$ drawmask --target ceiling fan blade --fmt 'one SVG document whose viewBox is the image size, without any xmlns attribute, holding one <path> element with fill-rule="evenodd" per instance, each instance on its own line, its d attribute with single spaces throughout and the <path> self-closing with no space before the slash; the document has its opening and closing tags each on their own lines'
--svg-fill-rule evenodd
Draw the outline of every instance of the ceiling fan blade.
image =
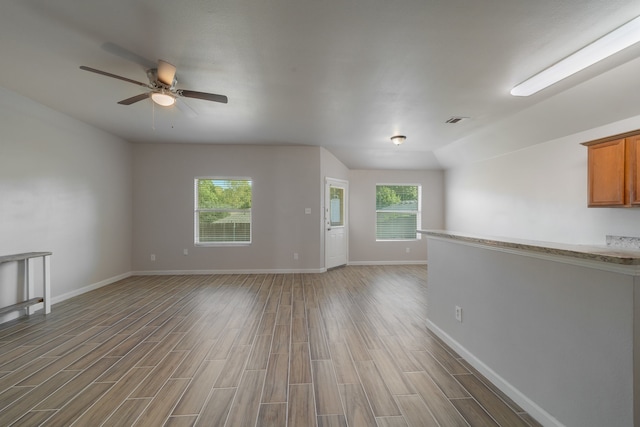
<svg viewBox="0 0 640 427">
<path fill-rule="evenodd" d="M 146 93 L 142 94 L 119 101 L 118 104 L 125 105 L 130 105 L 132 104 L 143 100 L 149 98 L 149 93 Z"/>
<path fill-rule="evenodd" d="M 189 90 L 178 90 L 178 94 L 185 97 L 205 100 L 223 103 L 228 103 L 228 99 L 227 96 L 221 95 L 202 92 L 193 91 Z"/>
<path fill-rule="evenodd" d="M 176 70 L 175 66 L 163 60 L 159 60 L 158 63 L 157 72 L 158 80 L 162 83 L 168 86 L 172 86 L 175 76 Z"/>
<path fill-rule="evenodd" d="M 149 87 L 149 85 L 135 80 L 130 79 L 110 73 L 89 67 L 85 66 L 80 66 L 79 68 L 83 70 L 91 72 L 109 77 L 121 80 L 128 82 L 147 88 Z"/>
</svg>

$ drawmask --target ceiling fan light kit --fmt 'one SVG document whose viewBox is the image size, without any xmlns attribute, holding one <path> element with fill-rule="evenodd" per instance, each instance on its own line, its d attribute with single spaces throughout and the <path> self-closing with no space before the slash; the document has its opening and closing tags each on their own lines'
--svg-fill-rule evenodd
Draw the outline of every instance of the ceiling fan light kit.
<svg viewBox="0 0 640 427">
<path fill-rule="evenodd" d="M 566 78 L 640 41 L 640 16 L 639 16 L 555 64 L 516 86 L 509 92 L 514 96 L 529 96 Z"/>
<path fill-rule="evenodd" d="M 396 136 L 392 136 L 391 139 L 392 143 L 396 146 L 398 146 L 404 143 L 406 139 L 406 136 L 402 135 L 394 135 Z"/>
<path fill-rule="evenodd" d="M 163 89 L 159 92 L 153 92 L 151 95 L 151 99 L 158 105 L 165 107 L 171 106 L 175 104 L 176 100 L 175 96 L 165 92 Z"/>
</svg>

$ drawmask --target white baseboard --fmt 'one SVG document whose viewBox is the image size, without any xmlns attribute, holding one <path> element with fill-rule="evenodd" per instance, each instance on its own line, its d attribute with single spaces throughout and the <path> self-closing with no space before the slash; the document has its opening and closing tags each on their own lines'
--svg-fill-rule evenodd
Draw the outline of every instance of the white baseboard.
<svg viewBox="0 0 640 427">
<path fill-rule="evenodd" d="M 6 314 L 0 316 L 0 324 L 8 322 L 12 320 L 14 320 L 25 315 L 23 310 L 16 310 L 16 311 L 8 313 L 4 313 Z M 35 307 L 39 305 L 41 309 L 43 305 L 41 302 L 40 304 L 34 305 L 30 307 Z"/>
<path fill-rule="evenodd" d="M 348 261 L 348 265 L 360 266 L 375 265 L 427 265 L 427 260 L 408 261 L 404 260 L 405 261 Z"/>
<path fill-rule="evenodd" d="M 276 274 L 299 273 L 309 273 L 313 274 L 326 272 L 327 268 L 318 268 L 316 269 L 239 269 L 217 270 L 147 270 L 133 271 L 130 275 L 139 275 L 143 276 L 148 275 L 210 275 L 233 274 Z M 359 265 L 363 266 L 372 265 L 427 265 L 427 260 L 421 261 L 362 261 L 348 262 L 348 265 Z"/>
<path fill-rule="evenodd" d="M 427 328 L 435 334 L 454 350 L 483 375 L 493 384 L 510 398 L 536 420 L 544 426 L 565 427 L 565 426 L 508 382 L 445 332 L 427 318 L 426 324 Z"/>
<path fill-rule="evenodd" d="M 321 273 L 326 272 L 326 269 L 323 268 L 319 269 L 258 269 L 220 270 L 160 270 L 138 271 L 132 272 L 132 275 L 211 275 L 234 274 L 276 274 L 299 273 Z"/>
<path fill-rule="evenodd" d="M 132 276 L 132 272 L 127 272 L 101 281 L 61 295 L 56 296 L 51 298 L 51 303 L 52 305 L 93 290 Z M 8 313 L 3 316 L 0 316 L 0 324 L 22 317 L 25 317 L 24 310 L 17 310 L 14 312 Z M 29 307 L 34 313 L 44 308 L 44 303 L 39 303 Z"/>
<path fill-rule="evenodd" d="M 116 282 L 129 277 L 133 275 L 130 271 L 101 281 L 75 290 L 58 296 L 52 297 L 52 304 L 58 303 L 74 297 L 99 288 Z"/>
</svg>

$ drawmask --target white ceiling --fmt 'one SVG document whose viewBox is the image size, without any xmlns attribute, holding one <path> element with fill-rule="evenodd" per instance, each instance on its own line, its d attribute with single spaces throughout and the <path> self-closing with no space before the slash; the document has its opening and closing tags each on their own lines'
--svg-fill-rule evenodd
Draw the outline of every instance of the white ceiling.
<svg viewBox="0 0 640 427">
<path fill-rule="evenodd" d="M 640 88 L 640 46 L 632 48 L 529 98 L 510 97 L 511 87 L 640 14 L 639 0 L 346 0 L 336 1 L 282 0 L 3 0 L 0 6 L 0 85 L 132 142 L 305 145 L 324 146 L 350 168 L 426 169 L 453 165 L 458 158 L 476 158 L 557 138 L 604 123 L 640 115 L 640 105 L 633 91 Z M 153 62 L 160 58 L 177 66 L 178 88 L 228 95 L 228 105 L 188 98 L 187 105 L 197 114 L 154 106 L 149 99 L 126 107 L 116 102 L 143 92 L 139 86 L 79 70 L 80 64 L 146 82 L 143 61 L 125 57 L 126 52 Z M 405 145 L 395 148 L 389 140 L 394 133 L 408 135 Z M 444 123 L 451 116 L 467 116 L 471 118 L 456 125 Z"/>
</svg>

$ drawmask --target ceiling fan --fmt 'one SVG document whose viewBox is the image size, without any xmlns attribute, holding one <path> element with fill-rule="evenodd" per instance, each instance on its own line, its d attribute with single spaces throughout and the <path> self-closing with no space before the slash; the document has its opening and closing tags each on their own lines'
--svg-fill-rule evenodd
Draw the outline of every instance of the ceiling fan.
<svg viewBox="0 0 640 427">
<path fill-rule="evenodd" d="M 158 60 L 157 68 L 152 68 L 147 70 L 148 83 L 141 82 L 100 70 L 86 66 L 79 66 L 80 69 L 113 78 L 135 84 L 150 89 L 149 92 L 141 94 L 119 101 L 118 104 L 125 105 L 129 105 L 150 98 L 157 104 L 163 106 L 169 106 L 174 105 L 178 97 L 192 98 L 223 103 L 228 103 L 228 97 L 221 95 L 176 88 L 177 81 L 175 77 L 177 67 L 163 60 Z"/>
</svg>

